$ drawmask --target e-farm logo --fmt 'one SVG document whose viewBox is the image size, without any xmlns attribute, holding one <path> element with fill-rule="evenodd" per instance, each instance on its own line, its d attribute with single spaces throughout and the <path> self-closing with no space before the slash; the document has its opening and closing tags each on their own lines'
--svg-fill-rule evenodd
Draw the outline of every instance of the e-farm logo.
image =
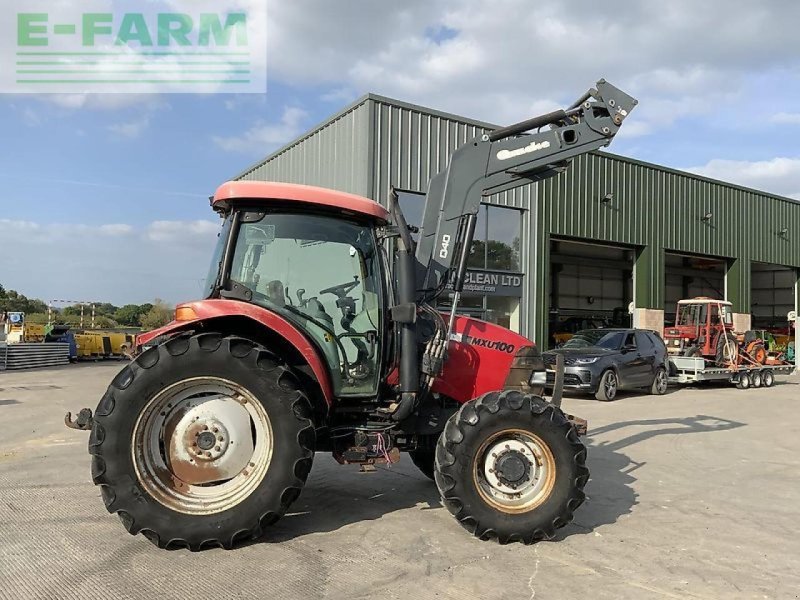
<svg viewBox="0 0 800 600">
<path fill-rule="evenodd" d="M 21 5 L 12 19 L 4 20 L 7 30 L 12 23 L 16 31 L 0 31 L 0 53 L 6 54 L 0 77 L 0 91 L 17 93 L 168 92 L 264 92 L 266 87 L 266 11 L 262 2 L 251 2 L 255 10 L 246 10 L 241 7 L 242 0 L 228 6 L 224 0 L 216 3 L 188 0 L 166 0 L 144 3 L 131 1 L 70 1 L 63 3 L 23 0 L 13 0 Z M 16 40 L 16 46 L 9 47 L 10 40 Z"/>
</svg>

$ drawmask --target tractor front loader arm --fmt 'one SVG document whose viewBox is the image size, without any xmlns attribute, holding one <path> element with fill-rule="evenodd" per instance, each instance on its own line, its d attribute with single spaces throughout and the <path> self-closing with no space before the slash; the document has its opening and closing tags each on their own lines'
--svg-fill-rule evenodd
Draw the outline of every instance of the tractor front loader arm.
<svg viewBox="0 0 800 600">
<path fill-rule="evenodd" d="M 471 245 L 474 223 L 481 201 L 490 195 L 553 176 L 564 170 L 572 158 L 608 145 L 638 101 L 602 79 L 596 85 L 565 110 L 559 110 L 493 131 L 468 141 L 454 152 L 446 169 L 431 180 L 427 194 L 422 226 L 416 251 L 416 258 L 424 274 L 421 287 L 428 295 L 442 292 L 447 278 L 458 293 L 463 285 L 465 258 Z M 536 133 L 524 133 L 537 128 Z"/>
</svg>

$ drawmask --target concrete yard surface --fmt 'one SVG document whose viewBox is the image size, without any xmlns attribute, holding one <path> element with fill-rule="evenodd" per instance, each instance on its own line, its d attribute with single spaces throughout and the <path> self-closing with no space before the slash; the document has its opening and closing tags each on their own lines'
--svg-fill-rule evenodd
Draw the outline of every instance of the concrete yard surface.
<svg viewBox="0 0 800 600">
<path fill-rule="evenodd" d="M 67 598 L 214 598 L 319 599 L 323 598 L 496 599 L 797 598 L 800 593 L 800 385 L 781 379 L 774 388 L 741 391 L 727 386 L 673 389 L 664 397 L 623 393 L 613 404 L 577 397 L 565 398 L 565 410 L 589 420 L 588 499 L 556 540 L 531 546 L 477 541 L 463 530 L 440 503 L 435 485 L 416 470 L 406 455 L 399 464 L 362 475 L 355 466 L 339 467 L 329 456 L 318 454 L 305 490 L 286 516 L 260 540 L 233 551 L 160 551 L 142 536 L 130 537 L 116 517 L 107 513 L 89 474 L 88 433 L 69 430 L 63 426 L 63 413 L 94 406 L 121 364 L 107 363 L 0 374 L 0 599 Z"/>
</svg>

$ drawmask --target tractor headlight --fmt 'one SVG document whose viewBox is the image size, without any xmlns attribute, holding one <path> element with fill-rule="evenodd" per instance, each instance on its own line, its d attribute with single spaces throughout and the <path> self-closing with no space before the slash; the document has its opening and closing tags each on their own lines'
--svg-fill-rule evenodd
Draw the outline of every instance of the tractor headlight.
<svg viewBox="0 0 800 600">
<path fill-rule="evenodd" d="M 597 362 L 599 359 L 599 357 L 588 357 L 586 358 L 579 358 L 575 359 L 575 364 L 584 365 L 591 364 Z"/>
</svg>

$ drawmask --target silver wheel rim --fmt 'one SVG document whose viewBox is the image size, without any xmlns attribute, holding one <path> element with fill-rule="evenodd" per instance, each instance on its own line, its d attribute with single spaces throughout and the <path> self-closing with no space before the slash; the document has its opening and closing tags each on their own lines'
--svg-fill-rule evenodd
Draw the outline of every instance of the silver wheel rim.
<svg viewBox="0 0 800 600">
<path fill-rule="evenodd" d="M 753 386 L 757 388 L 761 386 L 762 382 L 762 379 L 760 374 L 758 373 L 754 373 L 752 378 L 752 382 Z"/>
<path fill-rule="evenodd" d="M 659 394 L 666 392 L 667 386 L 667 378 L 666 371 L 660 369 L 656 377 L 656 388 Z"/>
<path fill-rule="evenodd" d="M 765 372 L 762 378 L 764 383 L 765 387 L 770 387 L 773 385 L 774 381 L 774 377 L 771 372 Z"/>
<path fill-rule="evenodd" d="M 617 384 L 615 374 L 609 370 L 605 378 L 604 384 L 604 388 L 605 394 L 607 398 L 612 399 L 615 397 Z"/>
<path fill-rule="evenodd" d="M 186 514 L 213 514 L 232 508 L 248 498 L 265 477 L 273 455 L 273 433 L 270 419 L 260 402 L 246 389 L 231 381 L 215 377 L 199 377 L 181 381 L 162 390 L 150 400 L 134 426 L 132 453 L 133 462 L 138 480 L 151 496 L 168 508 Z"/>
<path fill-rule="evenodd" d="M 486 503 L 503 512 L 513 514 L 527 512 L 533 510 L 548 498 L 554 486 L 556 470 L 554 456 L 548 445 L 536 435 L 516 428 L 499 432 L 489 437 L 481 446 L 475 457 L 473 468 L 473 473 L 476 486 L 480 495 Z M 511 454 L 527 463 L 524 475 L 512 482 L 504 479 L 499 468 L 504 457 L 508 458 Z"/>
</svg>

